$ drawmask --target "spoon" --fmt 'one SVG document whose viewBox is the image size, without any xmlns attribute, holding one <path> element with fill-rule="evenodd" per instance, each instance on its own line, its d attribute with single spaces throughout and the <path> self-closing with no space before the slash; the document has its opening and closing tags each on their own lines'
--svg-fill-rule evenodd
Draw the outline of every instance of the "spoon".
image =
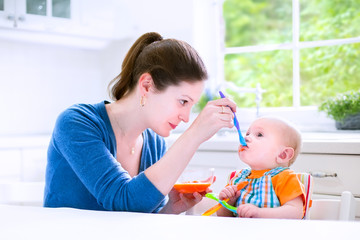
<svg viewBox="0 0 360 240">
<path fill-rule="evenodd" d="M 206 193 L 205 196 L 218 202 L 224 207 L 231 211 L 235 213 L 237 213 L 236 210 L 237 208 L 228 204 L 227 201 L 218 199 L 215 195 L 214 193 Z"/>
<path fill-rule="evenodd" d="M 230 108 L 234 115 L 234 124 L 237 130 L 239 137 L 240 144 L 243 146 L 247 146 L 246 142 L 244 138 L 241 133 L 240 126 L 239 128 L 239 123 L 237 119 L 236 115 L 232 110 L 231 108 Z M 219 93 L 221 97 L 221 98 L 225 98 L 225 96 L 220 90 Z"/>
<path fill-rule="evenodd" d="M 209 216 L 216 212 L 217 211 L 223 206 L 226 208 L 227 207 L 220 203 L 216 205 L 209 209 L 201 215 L 204 216 Z M 248 185 L 248 182 L 244 181 L 242 182 L 241 182 L 237 185 L 237 189 L 238 191 L 242 189 L 243 188 Z M 205 196 L 217 201 L 219 202 L 217 198 L 215 199 L 213 199 L 217 196 L 209 194 L 208 196 L 205 195 Z M 222 201 L 223 203 L 225 202 L 226 204 L 228 200 L 229 202 L 229 198 Z M 228 206 L 230 206 L 229 204 Z"/>
</svg>

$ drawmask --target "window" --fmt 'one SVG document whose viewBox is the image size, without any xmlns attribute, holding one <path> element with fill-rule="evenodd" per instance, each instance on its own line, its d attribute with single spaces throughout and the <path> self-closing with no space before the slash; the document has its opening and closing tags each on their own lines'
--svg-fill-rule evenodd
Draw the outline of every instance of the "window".
<svg viewBox="0 0 360 240">
<path fill-rule="evenodd" d="M 221 47 L 224 61 L 218 64 L 224 75 L 223 85 L 234 84 L 225 91 L 236 101 L 239 108 L 256 108 L 255 94 L 241 93 L 241 88 L 255 88 L 260 84 L 261 88 L 267 90 L 262 95 L 260 110 L 274 112 L 278 109 L 286 115 L 289 111 L 296 112 L 296 121 L 303 125 L 306 120 L 317 121 L 321 119 L 316 115 L 318 105 L 327 98 L 341 92 L 360 89 L 360 29 L 357 25 L 360 21 L 360 1 L 354 0 L 340 1 L 314 0 L 310 1 L 304 0 L 223 0 L 219 7 L 222 15 L 224 32 L 220 34 L 219 38 L 224 40 Z M 312 122 L 313 126 L 317 125 Z"/>
</svg>

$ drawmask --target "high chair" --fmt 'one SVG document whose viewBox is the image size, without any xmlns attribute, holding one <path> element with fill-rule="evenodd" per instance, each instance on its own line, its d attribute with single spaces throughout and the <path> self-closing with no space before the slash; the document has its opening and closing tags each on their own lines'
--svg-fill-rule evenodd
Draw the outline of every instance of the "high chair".
<svg viewBox="0 0 360 240">
<path fill-rule="evenodd" d="M 355 220 L 355 207 L 356 209 L 355 199 L 351 192 L 347 191 L 342 192 L 340 199 L 328 198 L 323 198 L 313 199 L 313 177 L 308 173 L 298 173 L 299 180 L 303 183 L 305 188 L 306 198 L 305 215 L 303 219 L 318 220 L 336 220 L 351 221 Z"/>
<path fill-rule="evenodd" d="M 309 173 L 297 173 L 297 176 L 300 182 L 304 184 L 305 192 L 305 200 L 306 198 L 305 207 L 305 213 L 303 219 L 308 220 L 343 220 L 350 221 L 355 219 L 355 213 L 356 209 L 355 199 L 351 192 L 344 191 L 339 199 L 335 199 L 317 198 L 313 199 L 313 187 L 314 183 L 313 178 Z M 210 208 L 216 204 L 213 200 L 207 198 L 203 198 L 201 202 L 185 213 L 188 215 L 200 215 Z"/>
<path fill-rule="evenodd" d="M 305 191 L 305 213 L 303 219 L 309 219 L 310 213 L 309 215 L 309 210 L 312 205 L 312 201 L 313 185 L 313 177 L 308 173 L 297 173 L 297 176 L 300 182 L 304 185 Z"/>
<path fill-rule="evenodd" d="M 328 199 L 324 198 L 320 199 L 312 199 L 312 206 L 310 210 L 310 220 L 332 220 L 351 221 L 355 221 L 355 216 L 356 208 L 355 199 L 352 193 L 348 191 L 343 191 L 340 198 L 336 199 Z"/>
<path fill-rule="evenodd" d="M 312 176 L 308 173 L 298 173 L 297 176 L 300 182 L 304 184 L 305 190 L 306 205 L 305 206 L 305 214 L 303 219 L 309 219 L 309 209 L 311 206 L 312 202 L 311 198 L 312 198 L 313 187 L 313 183 Z M 185 214 L 188 215 L 200 215 L 210 208 L 214 206 L 216 204 L 213 199 L 203 198 L 202 201 L 192 208 L 188 210 Z"/>
</svg>

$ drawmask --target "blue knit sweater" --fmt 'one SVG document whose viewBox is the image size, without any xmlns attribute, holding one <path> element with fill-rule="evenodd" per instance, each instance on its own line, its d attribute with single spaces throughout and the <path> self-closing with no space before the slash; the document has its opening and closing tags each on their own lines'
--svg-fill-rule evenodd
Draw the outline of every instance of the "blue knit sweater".
<svg viewBox="0 0 360 240">
<path fill-rule="evenodd" d="M 165 205 L 166 198 L 148 179 L 143 171 L 156 162 L 164 155 L 166 148 L 164 139 L 149 129 L 143 132 L 143 145 L 140 163 L 139 174 L 132 178 L 116 160 L 116 140 L 105 107 L 108 102 L 105 101 L 97 104 L 80 104 L 72 106 L 59 115 L 57 120 L 48 149 L 48 159 L 46 171 L 46 182 L 44 194 L 44 207 L 69 207 L 93 210 L 103 210 L 149 212 L 157 212 Z"/>
</svg>

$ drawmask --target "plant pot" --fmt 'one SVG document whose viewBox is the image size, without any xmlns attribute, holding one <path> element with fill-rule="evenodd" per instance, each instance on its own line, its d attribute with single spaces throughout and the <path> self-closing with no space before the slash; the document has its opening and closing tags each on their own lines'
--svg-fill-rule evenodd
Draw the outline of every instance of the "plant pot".
<svg viewBox="0 0 360 240">
<path fill-rule="evenodd" d="M 351 115 L 350 115 L 346 117 L 343 121 L 344 122 L 340 122 L 336 121 L 336 128 L 340 130 L 360 130 L 360 113 L 357 114 Z"/>
</svg>

